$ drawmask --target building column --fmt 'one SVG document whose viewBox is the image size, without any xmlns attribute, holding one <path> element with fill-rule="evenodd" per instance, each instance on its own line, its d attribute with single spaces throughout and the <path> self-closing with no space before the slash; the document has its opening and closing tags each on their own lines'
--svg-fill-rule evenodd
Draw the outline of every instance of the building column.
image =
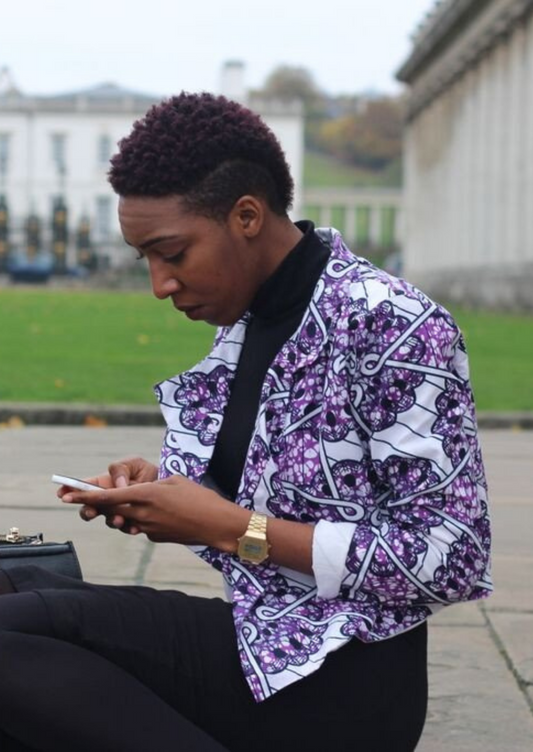
<svg viewBox="0 0 533 752">
<path fill-rule="evenodd" d="M 381 208 L 379 204 L 369 206 L 369 236 L 370 246 L 373 248 L 379 246 L 381 239 L 380 235 L 381 227 Z"/>
<path fill-rule="evenodd" d="M 524 74 L 523 109 L 524 155 L 523 153 L 525 173 L 523 188 L 524 192 L 523 201 L 524 223 L 523 221 L 524 234 L 522 241 L 522 247 L 521 259 L 533 265 L 533 112 L 530 101 L 531 91 L 531 83 L 533 79 L 533 16 L 529 16 L 526 28 Z M 526 97 L 526 88 L 529 93 Z"/>
<path fill-rule="evenodd" d="M 508 159 L 505 179 L 507 187 L 507 212 L 506 221 L 507 231 L 506 235 L 507 239 L 506 257 L 514 267 L 520 259 L 520 246 L 523 241 L 523 219 L 524 215 L 523 198 L 523 182 L 525 166 L 524 161 L 523 119 L 524 113 L 524 97 L 527 101 L 531 93 L 526 90 L 531 87 L 531 81 L 524 86 L 523 73 L 524 51 L 525 36 L 523 27 L 519 24 L 509 41 L 508 85 L 509 95 L 507 141 L 508 139 Z"/>
<path fill-rule="evenodd" d="M 476 255 L 475 260 L 476 266 L 483 266 L 484 258 L 491 253 L 490 249 L 493 242 L 493 238 L 488 215 L 491 197 L 491 183 L 493 179 L 491 168 L 491 157 L 494 146 L 494 114 L 493 110 L 494 100 L 494 57 L 490 52 L 484 62 L 479 81 L 480 91 L 478 106 L 478 115 L 476 128 L 478 141 L 477 146 L 477 158 L 475 188 L 476 209 Z"/>
<path fill-rule="evenodd" d="M 357 235 L 356 228 L 356 213 L 357 207 L 353 204 L 348 204 L 345 208 L 345 240 L 351 247 L 355 247 L 356 236 Z"/>
<path fill-rule="evenodd" d="M 332 223 L 332 207 L 328 205 L 322 205 L 319 209 L 319 226 L 324 227 L 330 227 Z"/>
<path fill-rule="evenodd" d="M 506 187 L 508 158 L 508 112 L 509 108 L 508 71 L 508 40 L 503 40 L 496 49 L 496 66 L 495 75 L 497 82 L 497 93 L 494 105 L 494 116 L 497 128 L 494 147 L 495 163 L 494 177 L 495 185 L 495 202 L 493 206 L 494 213 L 491 217 L 495 241 L 495 255 L 488 260 L 488 266 L 493 268 L 506 260 L 507 239 L 506 224 L 508 220 Z"/>
</svg>

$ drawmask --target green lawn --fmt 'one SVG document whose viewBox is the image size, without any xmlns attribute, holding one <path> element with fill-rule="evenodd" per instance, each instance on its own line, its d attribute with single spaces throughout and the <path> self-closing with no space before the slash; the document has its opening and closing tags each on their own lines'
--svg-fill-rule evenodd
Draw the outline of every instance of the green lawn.
<svg viewBox="0 0 533 752">
<path fill-rule="evenodd" d="M 451 310 L 463 332 L 470 358 L 471 374 L 478 410 L 533 410 L 533 316 L 491 313 L 487 312 L 468 311 L 452 308 Z"/>
<path fill-rule="evenodd" d="M 154 403 L 151 386 L 159 380 L 171 376 L 197 362 L 209 349 L 215 330 L 208 325 L 191 322 L 173 309 L 171 302 L 155 300 L 149 292 L 143 293 L 30 290 L 20 288 L 0 290 L 0 400 L 29 401 L 64 401 L 98 403 Z M 471 358 L 471 368 L 478 410 L 533 410 L 533 317 L 453 310 L 465 335 Z"/>
<path fill-rule="evenodd" d="M 0 291 L 0 400 L 107 402 L 112 403 L 155 403 L 151 386 L 158 381 L 171 376 L 197 362 L 209 350 L 215 330 L 206 324 L 191 322 L 173 308 L 169 301 L 158 301 L 149 293 L 61 291 L 11 289 Z"/>
<path fill-rule="evenodd" d="M 371 187 L 375 186 L 396 187 L 401 185 L 401 171 L 399 163 L 395 163 L 381 173 L 361 168 L 353 167 L 325 155 L 307 151 L 304 156 L 304 187 L 309 188 L 327 188 L 334 187 L 338 188 Z"/>
</svg>

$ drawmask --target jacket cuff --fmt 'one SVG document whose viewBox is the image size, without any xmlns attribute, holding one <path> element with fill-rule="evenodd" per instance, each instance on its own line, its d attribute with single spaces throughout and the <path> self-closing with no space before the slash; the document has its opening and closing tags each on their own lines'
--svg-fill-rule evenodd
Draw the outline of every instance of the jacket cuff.
<svg viewBox="0 0 533 752">
<path fill-rule="evenodd" d="M 313 570 L 317 584 L 317 596 L 326 599 L 332 599 L 338 596 L 344 575 L 346 571 L 345 565 L 354 532 L 354 523 L 336 523 L 322 520 L 317 523 L 314 530 L 312 553 L 312 562 Z"/>
</svg>

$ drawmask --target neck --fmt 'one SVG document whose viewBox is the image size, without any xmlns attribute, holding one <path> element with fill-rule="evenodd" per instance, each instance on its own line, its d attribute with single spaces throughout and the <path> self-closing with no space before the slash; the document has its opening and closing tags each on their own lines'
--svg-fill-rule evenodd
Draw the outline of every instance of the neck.
<svg viewBox="0 0 533 752">
<path fill-rule="evenodd" d="M 261 260 L 261 271 L 262 281 L 265 281 L 276 269 L 300 240 L 303 234 L 292 222 L 288 217 L 271 216 L 269 220 L 265 225 L 260 238 L 258 236 L 256 249 L 258 256 Z"/>
</svg>

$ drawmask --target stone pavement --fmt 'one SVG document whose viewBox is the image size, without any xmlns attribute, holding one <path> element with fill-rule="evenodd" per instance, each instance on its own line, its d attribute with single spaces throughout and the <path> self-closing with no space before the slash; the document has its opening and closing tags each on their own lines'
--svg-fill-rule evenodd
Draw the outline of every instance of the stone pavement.
<svg viewBox="0 0 533 752">
<path fill-rule="evenodd" d="M 417 752 L 531 752 L 533 748 L 533 431 L 481 431 L 490 485 L 494 534 L 494 596 L 483 603 L 453 606 L 435 617 L 430 627 L 430 703 L 426 728 Z M 143 583 L 159 588 L 179 588 L 191 593 L 212 596 L 222 594 L 219 575 L 185 549 L 171 544 L 154 545 L 140 537 L 131 538 L 106 528 L 100 520 L 90 524 L 80 521 L 76 509 L 61 504 L 49 479 L 53 472 L 84 477 L 102 472 L 109 460 L 136 454 L 157 461 L 161 429 L 153 427 L 118 427 L 96 428 L 35 426 L 0 430 L 0 529 L 15 525 L 28 532 L 42 531 L 48 540 L 75 540 L 86 579 L 106 583 Z"/>
</svg>

